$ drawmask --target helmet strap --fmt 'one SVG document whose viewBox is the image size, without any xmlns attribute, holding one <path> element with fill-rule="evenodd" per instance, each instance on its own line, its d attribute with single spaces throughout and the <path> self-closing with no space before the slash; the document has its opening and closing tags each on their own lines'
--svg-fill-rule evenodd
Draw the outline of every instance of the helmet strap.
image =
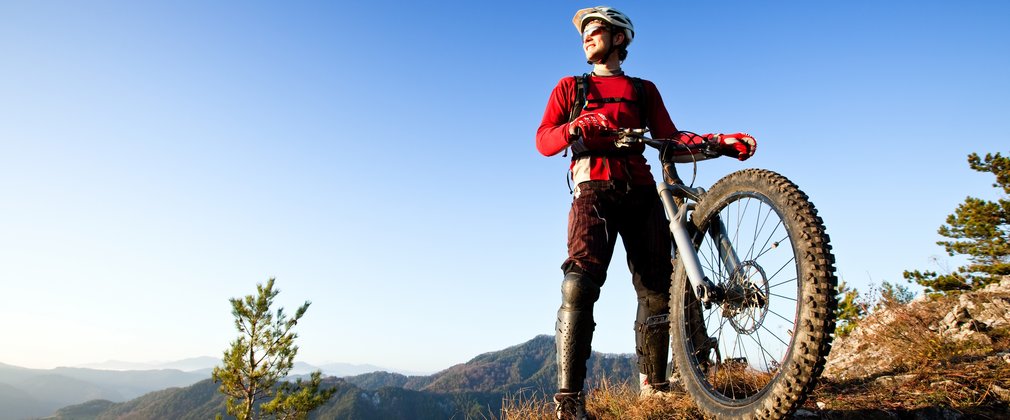
<svg viewBox="0 0 1010 420">
<path fill-rule="evenodd" d="M 611 40 L 608 44 L 607 49 L 605 53 L 601 59 L 597 62 L 587 60 L 587 63 L 593 65 L 605 65 L 609 60 L 612 54 L 620 50 L 617 48 L 615 48 L 614 44 L 613 39 L 616 35 L 612 33 L 611 36 Z M 628 41 L 626 37 L 625 42 Z"/>
</svg>

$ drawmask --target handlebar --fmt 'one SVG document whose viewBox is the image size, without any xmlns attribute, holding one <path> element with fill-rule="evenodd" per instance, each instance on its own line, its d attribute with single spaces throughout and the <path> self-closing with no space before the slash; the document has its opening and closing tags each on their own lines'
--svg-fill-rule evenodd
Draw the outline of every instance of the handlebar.
<svg viewBox="0 0 1010 420">
<path fill-rule="evenodd" d="M 678 138 L 661 138 L 657 139 L 646 136 L 649 131 L 649 128 L 620 128 L 613 133 L 617 136 L 614 144 L 618 147 L 626 147 L 636 143 L 643 143 L 660 151 L 661 160 L 667 161 L 671 150 L 685 150 L 690 151 L 691 147 Z M 703 141 L 699 143 L 701 153 L 708 157 L 716 157 L 724 155 L 717 149 L 715 144 Z M 687 133 L 695 137 L 701 137 L 694 133 L 685 131 L 677 132 L 677 137 L 682 133 Z"/>
<path fill-rule="evenodd" d="M 669 139 L 653 139 L 644 135 L 649 132 L 649 128 L 623 128 L 616 130 L 615 134 L 617 138 L 614 144 L 618 147 L 626 147 L 636 143 L 644 143 L 652 147 L 660 150 L 669 143 L 675 143 Z"/>
<path fill-rule="evenodd" d="M 615 138 L 614 143 L 617 148 L 628 147 L 637 143 L 642 143 L 658 150 L 662 166 L 664 182 L 671 187 L 676 187 L 675 196 L 682 197 L 690 197 L 697 200 L 698 193 L 689 187 L 685 189 L 685 185 L 678 175 L 675 165 L 678 161 L 676 157 L 686 154 L 693 155 L 699 152 L 707 158 L 711 158 L 728 155 L 719 149 L 717 144 L 704 140 L 690 144 L 681 139 L 685 133 L 689 139 L 702 138 L 699 134 L 687 131 L 680 131 L 675 134 L 675 138 L 651 138 L 646 135 L 650 130 L 646 128 L 621 128 L 601 133 Z M 573 132 L 578 138 L 582 136 L 581 130 L 577 126 Z M 698 165 L 695 165 L 694 174 L 696 175 Z M 692 177 L 692 186 L 695 177 Z M 695 163 L 698 161 L 692 158 Z M 688 153 L 678 153 L 684 151 Z"/>
</svg>

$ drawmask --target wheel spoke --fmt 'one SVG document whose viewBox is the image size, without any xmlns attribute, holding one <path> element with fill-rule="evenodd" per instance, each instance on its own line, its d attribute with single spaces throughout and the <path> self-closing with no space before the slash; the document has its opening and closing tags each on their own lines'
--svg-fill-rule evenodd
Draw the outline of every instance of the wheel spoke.
<svg viewBox="0 0 1010 420">
<path fill-rule="evenodd" d="M 759 220 L 761 215 L 761 211 L 756 212 L 757 218 L 754 225 L 754 233 L 752 236 L 752 241 L 748 250 L 746 259 L 750 261 L 754 248 L 758 235 L 760 224 L 756 222 Z"/>
<path fill-rule="evenodd" d="M 792 302 L 797 302 L 797 299 L 772 293 L 769 293 L 769 295 L 778 297 L 789 300 L 794 301 Z"/>
<path fill-rule="evenodd" d="M 785 346 L 788 348 L 789 344 L 781 339 L 778 335 L 773 332 L 763 325 L 762 324 L 761 328 L 769 332 L 772 336 L 773 337 L 780 342 Z"/>
<path fill-rule="evenodd" d="M 752 242 L 748 250 L 746 260 L 756 260 L 758 257 L 752 257 L 755 246 L 761 235 L 760 232 L 763 231 L 765 224 L 774 210 L 770 205 L 763 219 L 761 216 L 762 211 L 757 211 L 757 217 L 754 224 L 754 233 L 752 237 Z M 769 241 L 767 239 L 760 249 L 763 250 Z"/>
<path fill-rule="evenodd" d="M 737 388 L 738 381 L 731 379 L 729 382 L 732 388 L 733 392 L 733 396 L 737 395 L 736 391 L 738 387 Z M 734 341 L 734 347 L 738 347 L 743 353 L 742 347 L 740 347 L 741 343 L 739 339 L 740 337 L 738 333 Z M 740 367 L 735 366 L 731 366 L 731 368 L 729 371 L 731 374 L 735 371 L 732 369 L 737 369 Z M 743 356 L 742 358 L 746 359 L 745 351 L 743 355 L 737 354 L 739 356 Z M 735 360 L 734 360 L 734 364 L 739 363 Z M 739 359 L 741 357 L 737 357 L 733 359 Z"/>
<path fill-rule="evenodd" d="M 708 249 L 708 252 L 700 252 L 699 254 L 704 258 L 708 269 L 713 273 L 717 273 L 720 271 L 720 267 L 719 262 L 714 260 L 716 256 L 715 251 L 712 245 L 714 241 L 707 241 L 706 245 Z"/>
<path fill-rule="evenodd" d="M 763 231 L 768 219 L 774 212 L 774 207 L 770 206 L 769 205 L 769 209 L 761 223 L 760 231 Z M 771 233 L 774 233 L 782 223 L 782 219 L 778 217 L 778 223 L 777 221 L 776 226 Z M 758 233 L 754 234 L 757 238 Z M 766 241 L 765 245 L 768 243 Z M 757 257 L 753 258 L 756 259 Z"/>
<path fill-rule="evenodd" d="M 771 241 L 773 235 L 777 232 L 779 227 L 783 225 L 781 219 L 776 225 L 772 232 L 768 236 L 768 238 L 762 246 L 761 251 L 759 251 L 758 255 L 751 259 L 756 260 L 760 258 L 765 254 L 776 248 L 776 245 L 770 248 L 764 249 Z M 778 240 L 773 243 L 775 244 L 780 244 L 786 242 L 789 237 L 787 232 L 786 235 Z"/>
<path fill-rule="evenodd" d="M 755 342 L 758 346 L 761 351 L 762 360 L 764 361 L 765 370 L 770 371 L 771 369 L 770 365 L 768 362 L 768 358 L 764 357 L 767 355 L 773 359 L 776 357 L 766 350 L 760 338 L 760 334 L 752 334 L 754 335 L 749 335 Z"/>
<path fill-rule="evenodd" d="M 744 214 L 749 206 L 751 200 L 749 197 L 746 201 L 746 204 L 742 210 L 740 210 L 739 203 L 737 207 L 739 209 L 736 220 L 736 227 L 734 235 L 733 243 L 737 243 L 739 236 L 739 232 L 740 228 L 743 224 L 742 222 Z"/>
<path fill-rule="evenodd" d="M 794 320 L 790 320 L 790 319 L 783 316 L 774 311 L 769 309 L 769 313 L 775 314 L 777 316 L 788 322 L 792 325 L 796 325 L 795 324 Z"/>
<path fill-rule="evenodd" d="M 798 277 L 793 277 L 795 278 L 788 279 L 774 285 L 769 286 L 769 289 L 771 289 L 784 284 L 794 281 L 798 280 Z"/>
<path fill-rule="evenodd" d="M 704 326 L 705 325 L 707 326 L 709 321 L 711 320 L 711 316 L 717 313 L 715 312 L 717 311 L 710 311 L 708 315 L 705 318 Z"/>
<path fill-rule="evenodd" d="M 775 273 L 768 277 L 768 279 L 771 279 L 778 275 L 781 271 L 791 263 L 795 261 L 795 256 L 791 258 L 782 265 Z"/>
</svg>

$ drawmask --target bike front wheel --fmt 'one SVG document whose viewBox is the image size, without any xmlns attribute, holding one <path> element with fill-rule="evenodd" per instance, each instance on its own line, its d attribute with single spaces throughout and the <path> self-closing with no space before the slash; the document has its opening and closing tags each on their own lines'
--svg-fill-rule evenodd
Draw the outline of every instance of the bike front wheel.
<svg viewBox="0 0 1010 420">
<path fill-rule="evenodd" d="M 821 373 L 832 340 L 837 284 L 829 239 L 821 219 L 805 194 L 785 177 L 771 171 L 750 169 L 733 173 L 720 180 L 704 195 L 691 216 L 691 222 L 697 229 L 694 240 L 705 275 L 723 291 L 714 304 L 704 304 L 696 298 L 679 257 L 675 264 L 671 292 L 671 336 L 674 364 L 683 386 L 705 414 L 718 418 L 782 418 L 801 404 Z"/>
</svg>

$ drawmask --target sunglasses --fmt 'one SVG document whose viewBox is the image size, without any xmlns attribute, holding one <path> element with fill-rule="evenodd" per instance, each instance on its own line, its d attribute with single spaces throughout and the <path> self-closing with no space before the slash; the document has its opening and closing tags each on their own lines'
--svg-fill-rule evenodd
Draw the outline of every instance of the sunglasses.
<svg viewBox="0 0 1010 420">
<path fill-rule="evenodd" d="M 600 31 L 609 31 L 609 28 L 605 25 L 598 22 L 594 22 L 587 25 L 584 29 L 582 35 L 584 39 L 589 36 L 594 35 Z"/>
</svg>

